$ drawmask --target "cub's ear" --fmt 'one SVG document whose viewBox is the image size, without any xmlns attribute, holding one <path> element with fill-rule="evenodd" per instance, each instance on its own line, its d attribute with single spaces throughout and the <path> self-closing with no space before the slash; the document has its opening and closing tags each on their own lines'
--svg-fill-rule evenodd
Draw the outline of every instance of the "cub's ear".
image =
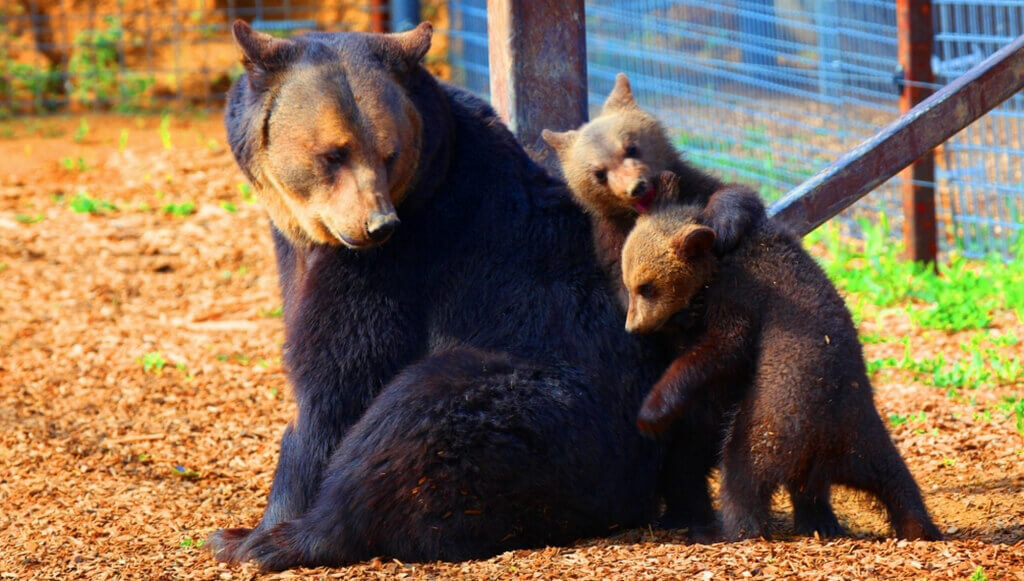
<svg viewBox="0 0 1024 581">
<path fill-rule="evenodd" d="M 242 20 L 235 20 L 232 29 L 236 42 L 243 52 L 243 64 L 246 70 L 250 86 L 255 90 L 260 91 L 266 88 L 273 74 L 284 69 L 299 56 L 300 48 L 294 41 L 276 38 L 270 35 L 254 30 L 249 24 Z"/>
<path fill-rule="evenodd" d="M 617 73 L 616 80 L 613 89 L 609 95 L 603 106 L 602 113 L 608 113 L 628 109 L 636 109 L 638 107 L 631 89 L 630 83 L 627 77 L 624 73 Z"/>
<path fill-rule="evenodd" d="M 541 135 L 542 139 L 557 153 L 560 155 L 571 147 L 576 140 L 578 134 L 578 130 L 571 130 L 563 132 L 556 132 L 548 129 L 543 129 Z"/>
<path fill-rule="evenodd" d="M 380 45 L 380 57 L 388 67 L 401 74 L 409 73 L 418 65 L 431 47 L 433 27 L 429 22 L 422 22 L 415 28 L 405 32 L 387 34 L 380 37 L 382 41 Z"/>
<path fill-rule="evenodd" d="M 673 236 L 670 242 L 673 251 L 678 258 L 688 264 L 709 255 L 716 237 L 714 230 L 705 226 L 688 226 Z"/>
</svg>

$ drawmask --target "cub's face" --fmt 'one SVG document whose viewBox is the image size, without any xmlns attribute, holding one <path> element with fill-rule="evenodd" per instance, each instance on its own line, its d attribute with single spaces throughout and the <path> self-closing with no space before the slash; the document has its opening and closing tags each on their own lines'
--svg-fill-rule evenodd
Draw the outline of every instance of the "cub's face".
<svg viewBox="0 0 1024 581">
<path fill-rule="evenodd" d="M 686 224 L 674 231 L 667 230 L 653 218 L 641 217 L 625 241 L 622 257 L 623 282 L 629 294 L 629 301 L 626 325 L 627 332 L 647 333 L 659 330 L 670 317 L 689 305 L 693 297 L 711 278 L 714 264 L 711 248 L 715 238 L 714 230 L 694 224 Z"/>
<path fill-rule="evenodd" d="M 542 135 L 558 154 L 565 178 L 578 202 L 587 210 L 604 217 L 633 215 L 646 212 L 654 201 L 661 172 L 672 168 L 678 155 L 660 123 L 637 106 L 625 75 L 620 74 L 600 116 L 576 130 L 560 133 L 545 130 Z"/>
<path fill-rule="evenodd" d="M 243 91 L 233 91 L 230 107 L 244 107 L 246 125 L 244 145 L 251 154 L 241 161 L 276 226 L 294 243 L 340 245 L 363 250 L 384 243 L 399 225 L 399 208 L 417 173 L 423 122 L 401 83 L 429 48 L 431 28 L 427 24 L 407 33 L 391 35 L 338 35 L 282 41 L 254 31 L 243 23 L 235 23 L 235 37 L 243 51 L 247 74 Z"/>
</svg>

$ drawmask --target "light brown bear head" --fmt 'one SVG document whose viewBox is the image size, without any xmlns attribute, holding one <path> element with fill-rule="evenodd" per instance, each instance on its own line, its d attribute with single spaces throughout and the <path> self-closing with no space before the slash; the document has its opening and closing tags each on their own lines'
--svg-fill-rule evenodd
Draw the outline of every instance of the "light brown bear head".
<svg viewBox="0 0 1024 581">
<path fill-rule="evenodd" d="M 689 305 L 695 294 L 712 279 L 717 261 L 711 252 L 716 235 L 713 229 L 694 223 L 695 213 L 687 208 L 673 208 L 669 207 L 641 216 L 625 241 L 622 256 L 622 269 L 623 281 L 629 295 L 626 329 L 631 332 L 646 333 L 659 329 L 670 317 Z"/>
<path fill-rule="evenodd" d="M 234 22 L 233 34 L 242 52 L 246 72 L 230 93 L 226 123 L 233 152 L 268 210 L 275 225 L 292 243 L 343 245 L 353 249 L 366 249 L 385 242 L 399 223 L 399 208 L 414 179 L 419 161 L 422 119 L 402 86 L 430 47 L 432 28 L 427 22 L 408 32 L 388 35 L 352 34 L 308 34 L 286 41 L 254 30 L 242 20 Z"/>
<path fill-rule="evenodd" d="M 656 178 L 662 171 L 675 169 L 680 159 L 663 126 L 654 118 L 640 109 L 635 100 L 626 74 L 620 73 L 600 115 L 578 129 L 560 133 L 548 130 L 542 131 L 542 137 L 556 152 L 561 163 L 563 174 L 578 202 L 588 211 L 601 217 L 616 217 L 631 216 L 649 209 L 657 193 Z"/>
</svg>

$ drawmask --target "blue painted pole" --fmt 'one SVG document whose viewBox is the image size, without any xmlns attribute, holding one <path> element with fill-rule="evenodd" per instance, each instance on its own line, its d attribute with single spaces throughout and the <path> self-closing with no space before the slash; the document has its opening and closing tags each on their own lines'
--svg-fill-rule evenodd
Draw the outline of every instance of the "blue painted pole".
<svg viewBox="0 0 1024 581">
<path fill-rule="evenodd" d="M 390 0 L 391 31 L 396 32 L 401 32 L 412 29 L 421 22 L 420 5 L 419 0 Z"/>
</svg>

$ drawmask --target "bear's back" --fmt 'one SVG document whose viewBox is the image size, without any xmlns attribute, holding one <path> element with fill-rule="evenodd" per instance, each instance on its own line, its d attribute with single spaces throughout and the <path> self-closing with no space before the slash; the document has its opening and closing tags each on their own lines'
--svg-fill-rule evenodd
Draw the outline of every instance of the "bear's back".
<svg viewBox="0 0 1024 581">
<path fill-rule="evenodd" d="M 820 266 L 803 247 L 799 239 L 771 220 L 766 220 L 748 233 L 735 252 L 723 262 L 720 274 L 733 279 L 724 283 L 735 289 L 736 300 L 744 300 L 758 318 L 757 358 L 763 375 L 777 374 L 788 379 L 779 384 L 791 384 L 795 377 L 822 378 L 822 385 L 861 385 L 854 392 L 871 391 L 865 375 L 862 351 L 854 323 L 843 299 Z M 812 394 L 799 386 L 796 401 Z"/>
</svg>

